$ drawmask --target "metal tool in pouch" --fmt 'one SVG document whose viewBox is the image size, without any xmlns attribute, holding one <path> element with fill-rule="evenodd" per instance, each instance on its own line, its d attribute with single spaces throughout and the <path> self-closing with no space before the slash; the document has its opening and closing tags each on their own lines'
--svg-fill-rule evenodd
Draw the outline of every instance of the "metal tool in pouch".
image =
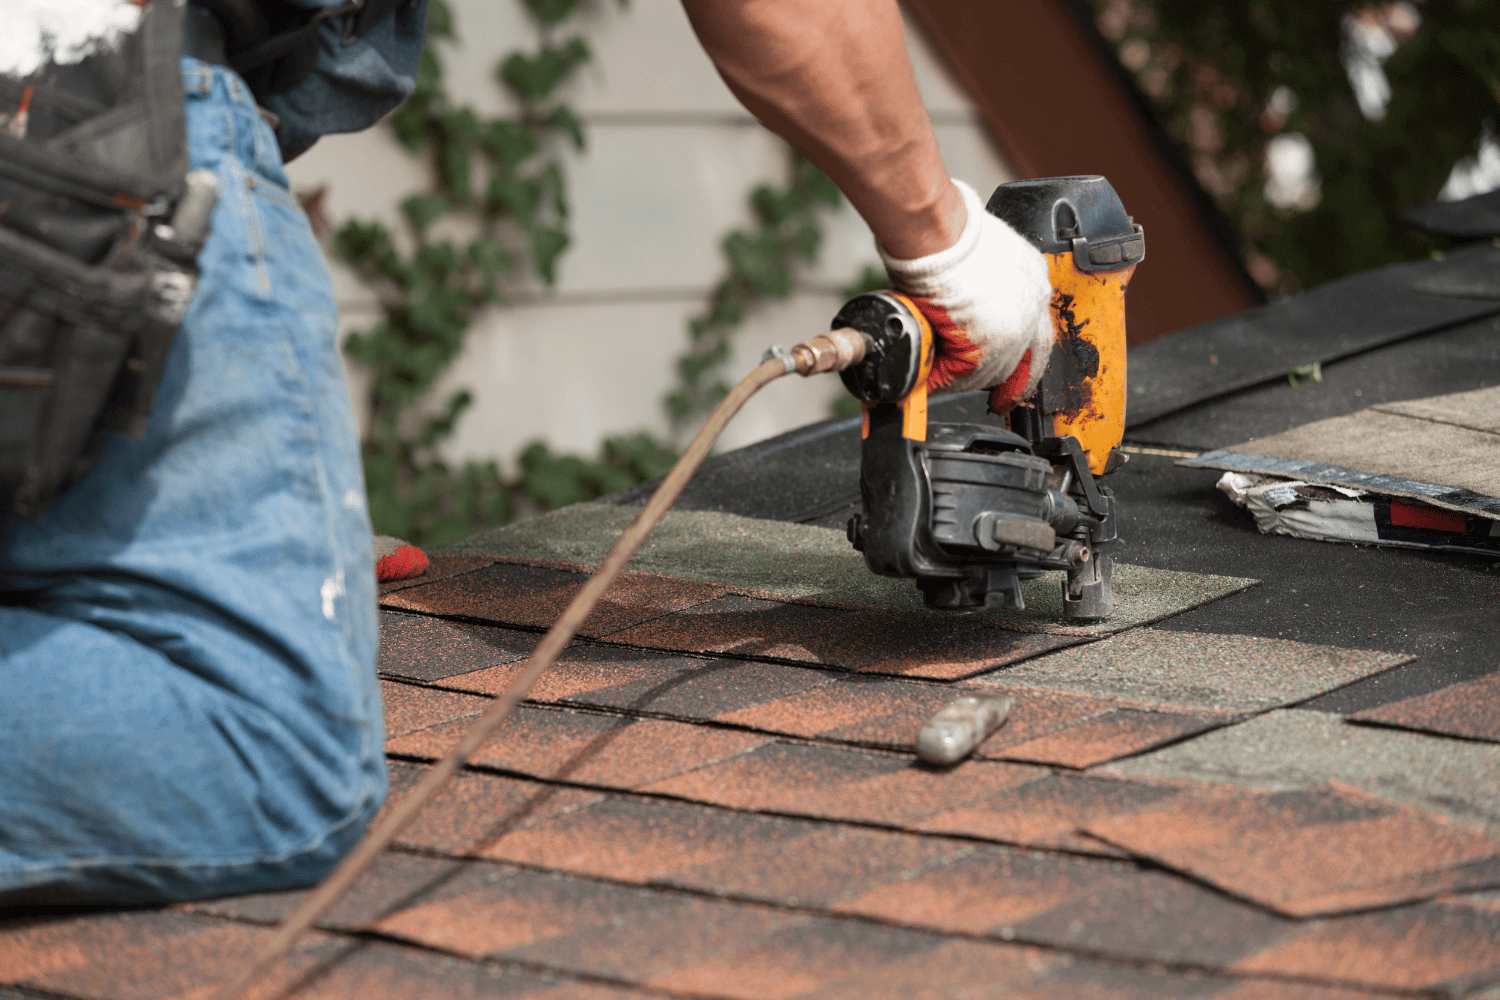
<svg viewBox="0 0 1500 1000">
<path fill-rule="evenodd" d="M 139 434 L 154 406 L 155 389 L 175 331 L 195 291 L 196 263 L 218 195 L 217 178 L 206 170 L 188 175 L 182 86 L 178 68 L 182 10 L 173 0 L 147 2 L 137 29 L 115 45 L 74 63 L 49 62 L 24 78 L 0 75 L 0 503 L 22 517 L 37 517 L 55 496 L 87 471 L 109 431 Z"/>
</svg>

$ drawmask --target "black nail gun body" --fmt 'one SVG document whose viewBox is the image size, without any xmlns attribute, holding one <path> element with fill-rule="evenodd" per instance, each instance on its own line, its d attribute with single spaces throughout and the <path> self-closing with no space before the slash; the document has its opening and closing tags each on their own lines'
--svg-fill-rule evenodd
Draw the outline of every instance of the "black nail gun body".
<svg viewBox="0 0 1500 1000">
<path fill-rule="evenodd" d="M 1017 182 L 998 188 L 988 208 L 1031 239 L 1049 258 L 1056 343 L 1036 394 L 990 423 L 928 423 L 926 381 L 935 347 L 931 329 L 913 302 L 894 292 L 877 292 L 849 301 L 834 320 L 834 327 L 853 327 L 866 335 L 871 347 L 863 361 L 842 374 L 846 386 L 864 405 L 861 481 L 863 511 L 849 523 L 849 538 L 876 574 L 914 579 L 928 606 L 941 609 L 1024 608 L 1020 581 L 1048 570 L 1064 570 L 1063 609 L 1069 618 L 1104 618 L 1115 610 L 1110 571 L 1117 538 L 1114 496 L 1096 480 L 1124 463 L 1117 447 L 1123 434 L 1125 393 L 1124 287 L 1144 251 L 1140 227 L 1132 224 L 1104 178 L 1090 177 Z"/>
</svg>

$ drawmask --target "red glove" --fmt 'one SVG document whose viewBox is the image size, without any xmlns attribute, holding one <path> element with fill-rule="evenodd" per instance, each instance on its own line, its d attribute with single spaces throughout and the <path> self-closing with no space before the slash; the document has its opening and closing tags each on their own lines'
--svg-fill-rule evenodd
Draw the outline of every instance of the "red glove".
<svg viewBox="0 0 1500 1000">
<path fill-rule="evenodd" d="M 428 558 L 421 549 L 402 540 L 390 536 L 376 535 L 374 541 L 377 582 L 382 583 L 414 577 L 425 573 L 428 567 Z"/>
</svg>

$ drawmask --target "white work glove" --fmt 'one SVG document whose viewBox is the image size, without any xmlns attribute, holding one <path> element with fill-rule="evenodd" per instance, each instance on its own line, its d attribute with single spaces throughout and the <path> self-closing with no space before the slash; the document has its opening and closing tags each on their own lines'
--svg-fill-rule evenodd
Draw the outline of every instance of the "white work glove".
<svg viewBox="0 0 1500 1000">
<path fill-rule="evenodd" d="M 928 381 L 928 390 L 961 391 L 997 387 L 991 398 L 991 408 L 1001 412 L 1034 390 L 1047 364 L 1054 337 L 1050 304 L 1052 292 L 1046 260 L 1040 251 L 1005 222 L 987 212 L 977 193 L 965 182 L 953 180 L 967 207 L 968 219 L 958 243 L 944 251 L 914 260 L 896 260 L 880 249 L 881 258 L 896 289 L 914 300 L 932 325 L 937 342 L 935 363 Z"/>
</svg>

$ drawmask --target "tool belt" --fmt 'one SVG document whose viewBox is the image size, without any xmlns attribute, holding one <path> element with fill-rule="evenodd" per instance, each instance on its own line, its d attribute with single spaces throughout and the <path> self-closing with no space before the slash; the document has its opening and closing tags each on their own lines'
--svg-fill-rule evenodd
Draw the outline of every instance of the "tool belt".
<svg viewBox="0 0 1500 1000">
<path fill-rule="evenodd" d="M 191 300 L 197 276 L 195 259 L 205 237 L 219 185 L 208 170 L 188 177 L 184 108 L 178 63 L 182 10 L 171 0 L 149 0 L 136 31 L 111 48 L 69 66 L 50 63 L 24 79 L 0 76 L 0 507 L 30 518 L 90 467 L 110 430 L 139 436 L 154 405 L 155 389 L 177 326 Z"/>
</svg>

